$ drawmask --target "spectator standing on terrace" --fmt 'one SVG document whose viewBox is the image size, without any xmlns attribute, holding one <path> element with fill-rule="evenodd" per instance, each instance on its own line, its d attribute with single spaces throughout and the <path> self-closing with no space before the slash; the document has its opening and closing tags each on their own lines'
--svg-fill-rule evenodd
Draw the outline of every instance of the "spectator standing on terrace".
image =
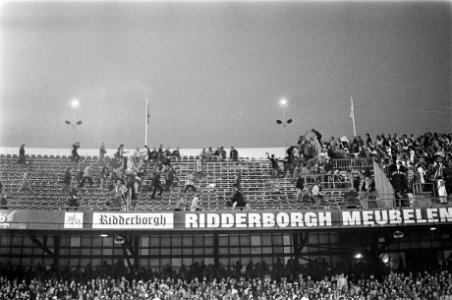
<svg viewBox="0 0 452 300">
<path fill-rule="evenodd" d="M 25 152 L 25 144 L 22 144 L 19 150 L 19 158 L 17 162 L 18 163 L 26 163 Z"/>
<path fill-rule="evenodd" d="M 172 152 L 171 157 L 171 158 L 175 160 L 176 161 L 180 161 L 181 159 L 180 148 L 178 147 Z"/>
<path fill-rule="evenodd" d="M 274 172 L 275 176 L 279 176 L 281 174 L 281 170 L 278 163 L 279 160 L 275 158 L 275 156 L 273 153 L 270 158 L 268 151 L 266 154 L 268 159 L 270 160 L 271 166 Z"/>
<path fill-rule="evenodd" d="M 72 160 L 76 162 L 77 163 L 79 162 L 80 156 L 78 153 L 78 149 L 80 148 L 80 144 L 81 143 L 77 142 L 72 145 Z"/>
<path fill-rule="evenodd" d="M 323 198 L 323 192 L 322 194 L 320 185 L 321 181 L 319 179 L 312 187 L 311 192 L 314 202 L 314 207 L 316 207 L 320 206 L 321 202 L 321 201 Z"/>
<path fill-rule="evenodd" d="M 102 143 L 99 150 L 99 155 L 97 163 L 98 162 L 102 164 L 104 163 L 104 157 L 107 152 L 105 148 L 104 142 L 102 142 Z"/>
<path fill-rule="evenodd" d="M 145 151 L 144 149 L 145 153 L 145 160 L 150 161 L 148 160 L 152 160 L 151 159 L 152 154 L 150 148 L 146 145 L 144 145 Z"/>
<path fill-rule="evenodd" d="M 236 187 L 234 190 L 234 193 L 231 199 L 232 207 L 233 212 L 237 206 L 239 208 L 241 209 L 246 208 L 247 211 L 248 209 L 249 211 L 250 207 L 248 203 L 246 203 L 244 196 L 241 191 L 239 191 Z"/>
<path fill-rule="evenodd" d="M 206 153 L 207 157 L 207 159 L 212 160 L 213 160 L 215 155 L 215 151 L 212 148 L 212 146 L 210 146 L 207 151 Z"/>
<path fill-rule="evenodd" d="M 100 188 L 103 189 L 106 185 L 108 179 L 109 173 L 108 165 L 104 163 L 102 166 L 100 173 Z"/>
<path fill-rule="evenodd" d="M 400 199 L 402 194 L 405 192 L 406 188 L 406 176 L 405 174 L 406 170 L 403 166 L 401 161 L 398 161 L 397 163 L 390 168 L 392 177 L 391 179 L 391 183 L 394 189 L 394 190 L 395 195 L 397 203 Z"/>
<path fill-rule="evenodd" d="M 193 212 L 198 211 L 202 211 L 201 201 L 199 197 L 199 192 L 197 192 L 193 195 L 192 202 L 190 207 L 190 211 Z"/>
<path fill-rule="evenodd" d="M 189 173 L 187 176 L 185 184 L 184 193 L 187 193 L 188 189 L 191 189 L 196 192 L 197 190 L 195 186 L 195 181 L 194 183 L 195 177 L 195 173 L 193 172 L 194 173 Z"/>
<path fill-rule="evenodd" d="M 63 181 L 62 189 L 62 193 L 66 194 L 69 192 L 71 184 L 71 177 L 72 179 L 71 171 L 71 167 L 67 167 L 63 175 L 63 178 L 62 183 Z"/>
<path fill-rule="evenodd" d="M 114 196 L 118 199 L 121 206 L 121 210 L 123 211 L 127 211 L 128 210 L 127 203 L 127 198 L 126 200 L 127 194 L 127 190 L 128 190 L 123 180 L 118 180 L 116 186 L 116 190 L 115 188 L 116 196 Z"/>
<path fill-rule="evenodd" d="M 90 184 L 91 188 L 93 186 L 92 169 L 92 165 L 90 164 L 84 168 L 82 179 L 80 182 L 79 186 L 82 187 L 83 187 L 86 180 L 88 180 Z"/>
<path fill-rule="evenodd" d="M 175 181 L 178 181 L 178 179 L 176 175 L 176 171 L 173 169 L 175 168 L 169 167 L 165 174 L 165 190 L 169 191 L 172 185 L 173 185 Z"/>
<path fill-rule="evenodd" d="M 83 177 L 84 167 L 83 169 L 83 164 L 85 160 L 83 159 L 84 160 L 80 160 L 77 164 L 77 182 L 80 183 Z"/>
<path fill-rule="evenodd" d="M 163 146 L 161 143 L 157 151 L 157 159 L 158 161 L 162 161 L 163 163 L 164 155 Z"/>
<path fill-rule="evenodd" d="M 176 204 L 175 211 L 186 211 L 187 206 L 187 202 L 185 198 L 186 197 L 181 197 L 179 201 Z"/>
<path fill-rule="evenodd" d="M 232 146 L 231 145 L 230 155 L 230 159 L 234 161 L 238 161 L 238 151 Z"/>
<path fill-rule="evenodd" d="M 136 177 L 132 174 L 128 174 L 126 177 L 126 188 L 127 186 L 126 203 L 127 208 L 128 210 L 131 206 L 135 207 L 137 200 L 138 200 L 137 195 L 140 183 L 140 178 Z"/>
<path fill-rule="evenodd" d="M 447 193 L 445 183 L 443 179 L 439 179 L 437 183 L 437 185 L 439 201 L 441 204 L 445 204 L 448 202 L 447 197 Z"/>
<path fill-rule="evenodd" d="M 302 198 L 303 192 L 305 187 L 304 186 L 304 179 L 302 175 L 300 174 L 298 177 L 296 184 L 297 198 L 298 199 Z"/>
<path fill-rule="evenodd" d="M 425 178 L 426 172 L 423 167 L 424 165 L 423 163 L 419 163 L 418 167 L 417 168 L 417 172 L 415 178 L 417 184 L 418 190 L 416 190 L 416 193 L 420 193 L 423 192 L 423 186 L 425 183 Z"/>
<path fill-rule="evenodd" d="M 154 162 L 158 160 L 159 155 L 157 149 L 154 147 L 152 151 L 150 153 L 150 160 L 154 161 Z"/>
<path fill-rule="evenodd" d="M 163 153 L 164 159 L 166 160 L 171 158 L 172 151 L 171 153 L 170 148 L 169 146 L 168 146 Z"/>
<path fill-rule="evenodd" d="M 225 151 L 223 146 L 220 147 L 219 146 L 215 152 L 215 158 L 219 161 L 225 160 L 226 158 L 226 151 Z"/>
<path fill-rule="evenodd" d="M 294 146 L 291 153 L 291 157 L 292 167 L 294 170 L 298 168 L 300 163 L 300 154 L 299 150 L 297 146 Z"/>
<path fill-rule="evenodd" d="M 68 205 L 71 207 L 78 207 L 79 205 L 77 193 L 78 191 L 76 186 L 76 182 L 75 184 L 74 182 L 69 190 L 68 197 Z"/>
<path fill-rule="evenodd" d="M 203 162 L 201 158 L 202 157 L 198 157 L 196 160 L 196 176 L 197 178 L 201 178 L 203 175 Z"/>
<path fill-rule="evenodd" d="M 30 191 L 34 191 L 33 190 L 30 180 L 30 172 L 28 169 L 24 174 L 23 176 L 21 185 L 17 192 L 19 192 L 24 188 L 26 188 L 30 190 Z"/>
<path fill-rule="evenodd" d="M 0 209 L 8 209 L 7 193 L 5 191 L 1 191 L 0 196 Z"/>
<path fill-rule="evenodd" d="M 233 185 L 234 188 L 236 188 L 241 191 L 241 186 L 242 176 L 240 170 L 235 177 Z"/>
<path fill-rule="evenodd" d="M 206 160 L 204 159 L 209 159 L 208 154 L 207 156 L 206 148 L 203 148 L 199 156 L 201 159 Z"/>
<path fill-rule="evenodd" d="M 128 152 L 126 151 L 124 151 L 124 144 L 120 144 L 120 145 L 117 150 L 114 156 L 116 159 L 120 161 L 120 163 L 124 164 L 125 163 L 124 161 L 125 157 L 124 159 L 124 154 Z"/>
<path fill-rule="evenodd" d="M 164 189 L 164 188 L 161 182 L 160 183 L 160 179 L 161 177 L 160 172 L 156 172 L 154 175 L 154 177 L 152 180 L 151 184 L 151 188 L 153 188 L 153 192 L 151 196 L 151 199 L 155 199 L 155 195 L 157 191 L 158 188 L 159 192 L 160 197 L 161 196 Z"/>
</svg>

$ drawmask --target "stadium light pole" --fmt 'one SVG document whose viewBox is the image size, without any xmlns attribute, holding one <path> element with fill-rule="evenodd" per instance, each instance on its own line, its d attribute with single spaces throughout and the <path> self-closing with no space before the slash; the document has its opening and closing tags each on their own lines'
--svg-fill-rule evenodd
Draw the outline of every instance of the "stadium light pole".
<svg viewBox="0 0 452 300">
<path fill-rule="evenodd" d="M 276 123 L 283 126 L 284 137 L 285 145 L 284 149 L 286 150 L 288 145 L 287 144 L 287 133 L 286 128 L 288 124 L 292 123 L 292 119 L 286 120 L 285 115 L 285 107 L 287 104 L 287 100 L 286 98 L 282 98 L 280 101 L 280 104 L 282 108 L 282 120 L 277 120 Z"/>
<path fill-rule="evenodd" d="M 73 98 L 75 99 L 71 100 L 71 106 L 73 110 L 73 121 L 66 120 L 65 123 L 70 126 L 72 126 L 73 132 L 73 137 L 75 140 L 76 132 L 76 126 L 78 126 L 82 124 L 82 121 L 76 121 L 77 117 L 78 107 L 79 109 L 80 104 L 79 100 L 77 98 Z"/>
</svg>

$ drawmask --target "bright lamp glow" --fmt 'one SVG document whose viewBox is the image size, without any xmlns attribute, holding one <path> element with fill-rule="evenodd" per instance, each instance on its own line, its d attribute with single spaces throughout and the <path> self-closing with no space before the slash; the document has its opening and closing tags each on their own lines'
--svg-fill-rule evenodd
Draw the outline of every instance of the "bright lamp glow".
<svg viewBox="0 0 452 300">
<path fill-rule="evenodd" d="M 285 105 L 287 104 L 287 100 L 284 98 L 283 97 L 280 101 L 280 104 L 284 106 Z"/>
<path fill-rule="evenodd" d="M 75 98 L 71 100 L 71 107 L 75 109 L 76 109 L 78 108 L 80 104 L 78 99 L 76 98 Z"/>
<path fill-rule="evenodd" d="M 360 253 L 357 253 L 355 256 L 356 259 L 360 259 L 364 256 Z"/>
</svg>

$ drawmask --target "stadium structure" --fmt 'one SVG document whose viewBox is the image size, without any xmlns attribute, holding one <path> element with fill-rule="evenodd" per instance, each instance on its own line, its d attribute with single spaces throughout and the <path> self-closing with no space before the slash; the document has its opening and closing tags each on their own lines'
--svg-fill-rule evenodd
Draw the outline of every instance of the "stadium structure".
<svg viewBox="0 0 452 300">
<path fill-rule="evenodd" d="M 196 171 L 196 155 L 185 155 L 182 149 L 182 159 L 171 162 L 182 182 L 152 200 L 148 188 L 156 162 L 147 161 L 136 203 L 126 212 L 107 205 L 112 192 L 99 188 L 98 176 L 101 166 L 96 156 L 85 156 L 85 164 L 94 164 L 94 185 L 80 189 L 78 208 L 68 206 L 67 196 L 61 192 L 61 177 L 68 165 L 76 177 L 76 165 L 68 155 L 26 155 L 26 164 L 17 164 L 18 157 L 14 154 L 1 154 L 3 188 L 8 195 L 7 208 L 0 210 L 0 262 L 4 264 L 31 266 L 59 266 L 82 269 L 88 265 L 95 267 L 105 263 L 113 265 L 122 260 L 126 267 L 137 267 L 158 272 L 168 266 L 175 269 L 194 264 L 231 266 L 239 262 L 244 266 L 251 262 L 264 262 L 271 266 L 280 261 L 286 263 L 290 258 L 309 268 L 321 263 L 351 265 L 365 272 L 382 272 L 419 263 L 445 264 L 452 251 L 451 232 L 452 206 L 437 202 L 435 188 L 424 187 L 412 197 L 395 201 L 393 189 L 383 169 L 371 158 L 332 159 L 335 169 L 359 176 L 361 170 L 370 172 L 375 182 L 375 191 L 371 193 L 362 192 L 351 198 L 349 192 L 354 189 L 353 182 L 336 182 L 323 173 L 303 175 L 305 183 L 320 181 L 324 196 L 318 208 L 298 200 L 294 181 L 291 177 L 277 178 L 271 176 L 271 168 L 266 157 L 241 157 L 237 160 L 205 161 L 203 165 L 203 175 L 197 184 L 204 209 L 198 212 L 173 210 L 183 193 L 183 181 L 189 173 Z M 250 206 L 250 210 L 231 209 L 227 204 L 233 189 L 234 179 L 239 171 L 242 177 L 242 189 Z M 25 170 L 31 170 L 32 191 L 17 192 Z"/>
</svg>

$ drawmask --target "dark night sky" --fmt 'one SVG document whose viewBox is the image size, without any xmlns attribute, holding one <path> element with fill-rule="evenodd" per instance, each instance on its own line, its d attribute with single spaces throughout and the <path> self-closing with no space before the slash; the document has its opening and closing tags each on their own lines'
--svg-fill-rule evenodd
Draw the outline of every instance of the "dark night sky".
<svg viewBox="0 0 452 300">
<path fill-rule="evenodd" d="M 63 122 L 74 118 L 70 103 L 73 98 L 79 99 L 80 107 L 75 118 L 84 121 L 75 134 L 84 147 L 97 148 L 102 140 L 112 149 L 122 142 L 130 148 L 144 144 L 145 99 L 151 99 L 149 144 L 198 148 L 206 146 L 271 147 L 283 145 L 282 128 L 274 121 L 283 116 L 278 100 L 287 96 L 286 117 L 295 120 L 288 128 L 289 141 L 296 142 L 299 135 L 314 127 L 328 136 L 353 135 L 350 117 L 350 96 L 353 96 L 358 134 L 400 133 L 419 134 L 429 131 L 452 132 L 451 93 L 451 2 L 231 2 L 35 2 L 3 1 L 1 7 L 0 146 L 17 146 L 25 142 L 30 147 L 66 147 L 73 142 L 72 130 Z"/>
</svg>

